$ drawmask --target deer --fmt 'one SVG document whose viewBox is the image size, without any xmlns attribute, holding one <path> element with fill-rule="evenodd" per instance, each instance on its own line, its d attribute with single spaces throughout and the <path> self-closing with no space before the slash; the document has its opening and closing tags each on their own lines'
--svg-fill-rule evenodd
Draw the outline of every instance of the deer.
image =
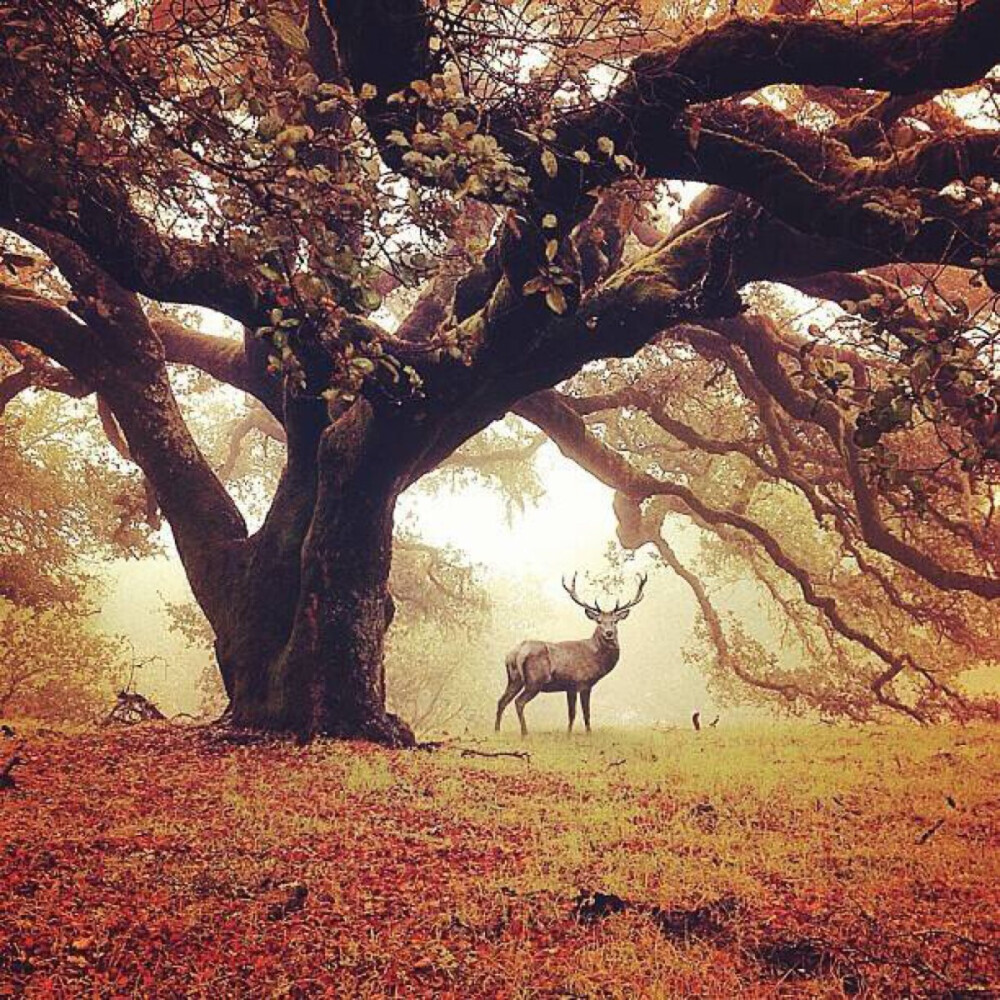
<svg viewBox="0 0 1000 1000">
<path fill-rule="evenodd" d="M 580 599 L 576 591 L 576 573 L 568 585 L 563 577 L 562 585 L 572 600 L 583 609 L 587 617 L 597 624 L 590 639 L 550 642 L 528 640 L 520 643 L 506 656 L 507 686 L 498 702 L 494 729 L 499 732 L 504 711 L 513 699 L 519 720 L 522 737 L 528 736 L 524 713 L 525 706 L 541 692 L 566 692 L 568 716 L 568 734 L 572 734 L 578 694 L 587 733 L 591 733 L 590 697 L 593 686 L 614 669 L 619 659 L 618 625 L 642 599 L 647 576 L 641 574 L 635 596 L 623 606 L 617 601 L 613 610 L 604 611 L 597 602 L 590 604 Z"/>
</svg>

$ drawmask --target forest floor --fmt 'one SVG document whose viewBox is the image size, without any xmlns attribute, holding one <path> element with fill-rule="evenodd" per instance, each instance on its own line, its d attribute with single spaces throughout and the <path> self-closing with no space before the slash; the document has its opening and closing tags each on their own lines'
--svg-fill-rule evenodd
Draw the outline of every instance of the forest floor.
<svg viewBox="0 0 1000 1000">
<path fill-rule="evenodd" d="M 1000 997 L 1000 728 L 834 727 L 802 724 L 728 730 L 620 732 L 459 740 L 431 752 L 395 752 L 338 743 L 239 745 L 212 731 L 150 723 L 127 730 L 69 732 L 24 728 L 15 788 L 0 789 L 0 996 L 535 998 L 578 997 Z M 462 756 L 462 747 L 482 753 L 525 749 L 531 758 Z M 17 740 L 0 740 L 0 765 Z"/>
</svg>

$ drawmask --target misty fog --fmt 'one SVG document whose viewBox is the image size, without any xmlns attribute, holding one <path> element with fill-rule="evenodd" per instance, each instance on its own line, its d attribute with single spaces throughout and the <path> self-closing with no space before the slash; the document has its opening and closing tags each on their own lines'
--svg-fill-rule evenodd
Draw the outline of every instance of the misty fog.
<svg viewBox="0 0 1000 1000">
<path fill-rule="evenodd" d="M 524 638 L 559 640 L 589 636 L 593 626 L 563 592 L 560 580 L 579 571 L 582 591 L 610 605 L 632 586 L 635 572 L 652 571 L 646 598 L 621 628 L 622 659 L 615 671 L 603 681 L 594 697 L 594 721 L 597 726 L 675 725 L 688 723 L 694 710 L 710 716 L 726 710 L 731 718 L 750 714 L 750 709 L 723 709 L 715 704 L 697 667 L 682 656 L 697 614 L 695 602 L 683 583 L 642 554 L 626 563 L 624 587 L 602 589 L 598 581 L 609 573 L 608 553 L 617 550 L 611 491 L 561 456 L 553 445 L 545 445 L 534 458 L 546 492 L 538 501 L 514 508 L 495 492 L 476 483 L 426 496 L 418 489 L 402 499 L 400 517 L 431 544 L 454 547 L 472 564 L 491 597 L 494 618 L 472 637 L 481 650 L 480 658 L 462 666 L 483 694 L 479 699 L 469 698 L 460 722 L 482 727 L 491 721 L 504 682 L 503 655 Z M 100 617 L 103 629 L 127 636 L 139 661 L 152 660 L 137 673 L 137 687 L 170 714 L 200 712 L 199 677 L 214 664 L 211 651 L 190 648 L 181 636 L 171 631 L 162 603 L 189 600 L 188 585 L 165 528 L 169 556 L 137 562 L 118 561 L 104 570 L 107 588 Z M 566 724 L 563 695 L 544 695 L 533 701 L 529 714 L 539 728 L 561 728 Z M 680 534 L 677 545 L 697 544 Z M 757 609 L 750 606 L 742 610 L 752 617 Z"/>
</svg>

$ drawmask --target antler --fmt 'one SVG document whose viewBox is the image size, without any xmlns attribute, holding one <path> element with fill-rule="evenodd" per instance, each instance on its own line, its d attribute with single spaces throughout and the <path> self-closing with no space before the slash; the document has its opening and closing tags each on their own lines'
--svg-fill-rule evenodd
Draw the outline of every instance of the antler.
<svg viewBox="0 0 1000 1000">
<path fill-rule="evenodd" d="M 648 574 L 640 574 L 638 587 L 634 598 L 623 606 L 619 607 L 617 600 L 615 608 L 613 613 L 630 610 L 641 601 L 643 595 L 643 591 L 648 578 Z"/>
<path fill-rule="evenodd" d="M 577 573 L 574 573 L 569 585 L 568 586 L 563 576 L 562 581 L 562 585 L 573 601 L 586 610 L 596 611 L 598 613 L 604 613 L 596 601 L 593 605 L 589 604 L 578 597 L 575 587 L 576 583 Z"/>
</svg>

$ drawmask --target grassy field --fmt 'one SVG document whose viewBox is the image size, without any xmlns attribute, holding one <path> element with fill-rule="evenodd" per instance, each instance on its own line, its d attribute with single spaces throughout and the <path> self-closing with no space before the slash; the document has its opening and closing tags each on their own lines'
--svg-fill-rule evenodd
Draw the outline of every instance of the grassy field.
<svg viewBox="0 0 1000 1000">
<path fill-rule="evenodd" d="M 16 788 L 0 790 L 0 995 L 226 997 L 681 997 L 1000 996 L 1000 793 L 996 728 L 845 728 L 781 725 L 736 730 L 617 732 L 456 741 L 431 752 L 391 752 L 340 743 L 237 745 L 210 731 L 155 725 L 130 730 L 66 733 L 24 728 Z M 526 749 L 531 758 L 463 756 L 463 748 L 482 753 Z M 0 763 L 14 748 L 0 742 Z"/>
</svg>

